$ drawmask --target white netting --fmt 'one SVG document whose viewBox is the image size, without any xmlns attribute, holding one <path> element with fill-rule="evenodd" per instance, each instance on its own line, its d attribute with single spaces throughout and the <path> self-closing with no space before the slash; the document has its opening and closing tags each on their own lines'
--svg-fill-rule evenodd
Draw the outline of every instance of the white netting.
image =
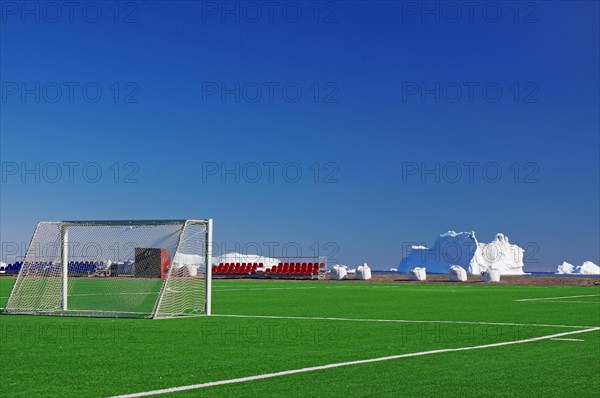
<svg viewBox="0 0 600 398">
<path fill-rule="evenodd" d="M 154 318 L 160 318 L 184 315 L 203 314 L 205 310 L 206 286 L 205 282 L 206 278 L 207 230 L 207 224 L 188 222 L 185 226 L 166 282 L 163 287 L 162 295 L 158 303 Z"/>
<path fill-rule="evenodd" d="M 207 235 L 207 221 L 177 221 L 58 222 L 45 222 L 38 224 L 18 277 L 6 307 L 8 313 L 37 313 L 66 315 L 154 317 L 160 301 L 168 305 L 169 313 L 161 313 L 161 317 L 203 313 L 205 305 L 205 274 Z M 187 262 L 182 265 L 182 255 L 189 258 L 203 259 L 192 264 Z M 193 243 L 187 244 L 185 238 L 194 229 Z M 62 278 L 66 270 L 67 279 Z"/>
</svg>

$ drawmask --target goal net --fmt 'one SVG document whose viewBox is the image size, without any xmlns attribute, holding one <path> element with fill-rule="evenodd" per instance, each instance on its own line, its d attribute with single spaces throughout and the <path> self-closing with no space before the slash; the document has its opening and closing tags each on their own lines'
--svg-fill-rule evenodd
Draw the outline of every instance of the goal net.
<svg viewBox="0 0 600 398">
<path fill-rule="evenodd" d="M 5 309 L 5 313 L 110 317 L 164 318 L 195 315 L 210 315 L 211 269 L 212 233 L 212 220 L 158 220 L 154 221 L 85 221 L 41 222 L 37 226 Z"/>
</svg>

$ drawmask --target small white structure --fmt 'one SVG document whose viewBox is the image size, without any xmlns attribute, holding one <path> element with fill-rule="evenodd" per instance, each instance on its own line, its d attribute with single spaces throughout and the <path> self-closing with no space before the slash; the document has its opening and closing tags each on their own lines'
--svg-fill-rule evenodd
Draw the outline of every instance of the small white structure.
<svg viewBox="0 0 600 398">
<path fill-rule="evenodd" d="M 426 279 L 426 268 L 421 267 L 417 267 L 410 270 L 408 276 L 409 274 L 409 280 L 420 281 L 425 281 Z"/>
<path fill-rule="evenodd" d="M 501 271 L 492 269 L 482 272 L 482 280 L 487 283 L 496 283 L 500 282 L 500 272 Z"/>
<path fill-rule="evenodd" d="M 363 263 L 363 265 L 359 266 L 356 271 L 355 278 L 356 279 L 363 280 L 367 280 L 371 279 L 372 275 L 371 274 L 371 270 L 367 263 Z"/>
<path fill-rule="evenodd" d="M 337 264 L 332 267 L 330 274 L 330 279 L 335 280 L 340 280 L 347 279 L 347 266 Z"/>
<path fill-rule="evenodd" d="M 466 282 L 467 280 L 467 273 L 465 269 L 457 265 L 453 265 L 450 267 L 449 276 L 449 280 L 452 282 Z"/>
</svg>

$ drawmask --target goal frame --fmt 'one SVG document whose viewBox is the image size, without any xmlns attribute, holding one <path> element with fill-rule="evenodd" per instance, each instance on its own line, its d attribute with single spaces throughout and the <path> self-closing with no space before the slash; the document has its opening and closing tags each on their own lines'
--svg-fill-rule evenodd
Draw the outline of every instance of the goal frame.
<svg viewBox="0 0 600 398">
<path fill-rule="evenodd" d="M 60 314 L 48 313 L 44 315 L 83 316 L 75 312 L 69 313 L 68 285 L 69 277 L 69 245 L 68 228 L 80 226 L 91 227 L 122 226 L 128 227 L 172 225 L 182 225 L 177 242 L 176 250 L 173 254 L 173 260 L 182 247 L 184 234 L 188 225 L 201 224 L 206 225 L 206 233 L 204 253 L 205 269 L 204 285 L 205 290 L 204 303 L 204 314 L 180 314 L 170 317 L 158 316 L 160 307 L 166 292 L 166 286 L 173 276 L 174 264 L 170 264 L 167 275 L 162 284 L 159 295 L 155 303 L 151 315 L 147 318 L 156 319 L 174 318 L 182 316 L 210 316 L 212 312 L 212 260 L 213 238 L 213 219 L 182 219 L 152 220 L 93 220 L 42 221 L 37 224 L 24 258 L 26 258 L 32 248 L 38 230 L 42 224 L 60 224 L 60 267 L 61 271 L 60 280 L 61 291 L 60 304 Z M 12 311 L 9 305 L 19 281 L 22 277 L 26 267 L 22 267 L 18 274 L 8 299 L 7 305 L 4 310 L 4 314 L 20 314 L 29 315 L 42 314 L 34 311 L 30 312 Z M 110 317 L 106 315 L 97 317 Z"/>
</svg>

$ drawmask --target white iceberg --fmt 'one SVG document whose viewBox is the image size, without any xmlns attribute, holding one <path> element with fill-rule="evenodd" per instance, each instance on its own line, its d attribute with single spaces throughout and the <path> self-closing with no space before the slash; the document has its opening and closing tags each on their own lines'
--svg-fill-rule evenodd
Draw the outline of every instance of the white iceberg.
<svg viewBox="0 0 600 398">
<path fill-rule="evenodd" d="M 453 265 L 450 267 L 449 276 L 449 280 L 455 282 L 466 282 L 467 280 L 467 274 L 465 269 L 457 265 Z"/>
<path fill-rule="evenodd" d="M 491 269 L 489 270 L 484 271 L 480 274 L 482 275 L 482 280 L 487 283 L 499 283 L 500 281 L 500 274 L 499 270 Z"/>
<path fill-rule="evenodd" d="M 332 267 L 330 274 L 330 279 L 335 280 L 340 280 L 347 279 L 347 266 L 337 264 Z"/>
<path fill-rule="evenodd" d="M 371 270 L 367 263 L 364 263 L 364 264 L 358 267 L 356 271 L 355 278 L 356 279 L 363 280 L 367 280 L 371 279 L 372 275 L 371 274 Z"/>
<path fill-rule="evenodd" d="M 421 267 L 417 267 L 409 271 L 409 280 L 421 281 L 425 281 L 426 279 L 426 269 Z"/>
<path fill-rule="evenodd" d="M 498 270 L 501 275 L 523 275 L 523 257 L 524 249 L 509 243 L 508 237 L 500 233 L 496 235 L 494 240 L 487 244 L 478 242 L 473 231 L 469 232 L 458 232 L 450 231 L 439 236 L 431 249 L 423 246 L 413 246 L 408 256 L 401 260 L 398 269 L 398 273 L 406 273 L 417 267 L 425 267 L 431 273 L 448 273 L 452 265 L 456 265 L 466 270 L 471 275 L 478 275 L 487 270 Z"/>
<path fill-rule="evenodd" d="M 562 264 L 558 266 L 556 274 L 584 275 L 600 275 L 600 267 L 592 262 L 590 261 L 586 261 L 581 265 L 575 266 L 567 262 L 563 262 Z"/>
</svg>

